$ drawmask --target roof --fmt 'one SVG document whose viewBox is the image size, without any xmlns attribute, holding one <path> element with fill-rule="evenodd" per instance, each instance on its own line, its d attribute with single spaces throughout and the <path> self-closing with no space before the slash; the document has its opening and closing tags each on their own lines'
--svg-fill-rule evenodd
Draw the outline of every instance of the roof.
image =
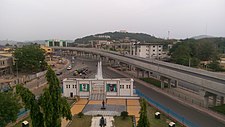
<svg viewBox="0 0 225 127">
<path fill-rule="evenodd" d="M 137 44 L 133 44 L 136 45 L 164 45 L 161 43 L 139 43 Z"/>
</svg>

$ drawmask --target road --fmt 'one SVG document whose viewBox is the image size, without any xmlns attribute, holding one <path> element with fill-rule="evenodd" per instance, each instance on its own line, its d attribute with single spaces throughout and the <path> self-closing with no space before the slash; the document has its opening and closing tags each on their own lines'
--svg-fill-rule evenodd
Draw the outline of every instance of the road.
<svg viewBox="0 0 225 127">
<path fill-rule="evenodd" d="M 174 100 L 169 97 L 162 94 L 150 88 L 136 82 L 134 82 L 135 88 L 138 89 L 147 96 L 157 102 L 169 108 L 178 114 L 186 118 L 187 119 L 200 127 L 225 127 L 225 124 L 224 124 L 216 119 L 204 113 L 200 112 L 196 109 L 194 109 L 190 107 L 180 103 Z M 78 58 L 76 59 L 75 60 L 75 64 L 73 65 L 73 69 L 83 63 L 88 66 L 90 72 L 92 73 L 88 74 L 89 79 L 90 78 L 94 78 L 97 70 L 96 64 L 97 66 L 97 61 L 91 60 L 90 59 L 88 60 Z M 108 69 L 103 62 L 103 78 L 123 78 L 125 77 Z M 73 72 L 73 70 L 71 70 L 63 74 L 63 77 L 74 77 L 71 72 Z M 39 93 L 40 92 L 43 90 L 39 89 Z"/>
<path fill-rule="evenodd" d="M 136 82 L 134 82 L 135 88 L 138 89 L 147 96 L 157 102 L 169 108 L 178 114 L 186 118 L 187 119 L 200 127 L 225 127 L 225 124 L 210 116 L 197 110 L 185 105 L 178 102 L 165 95 L 161 94 L 158 92 L 150 88 Z M 103 66 L 103 78 L 123 78 L 125 77 L 108 69 L 107 66 Z M 94 78 L 93 77 L 96 73 L 97 68 L 96 67 L 97 61 L 85 61 L 83 60 L 86 65 L 88 66 L 91 71 L 92 69 L 92 74 L 90 77 Z"/>
</svg>

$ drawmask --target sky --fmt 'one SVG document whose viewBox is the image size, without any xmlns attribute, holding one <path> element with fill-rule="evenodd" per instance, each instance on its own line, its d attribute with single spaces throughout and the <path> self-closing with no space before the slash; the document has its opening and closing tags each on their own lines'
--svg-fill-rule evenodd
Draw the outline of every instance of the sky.
<svg viewBox="0 0 225 127">
<path fill-rule="evenodd" d="M 112 32 L 114 31 L 125 30 L 129 32 L 146 33 L 157 37 L 164 38 L 168 38 L 168 31 L 170 31 L 169 37 L 178 39 L 183 38 L 187 38 L 199 35 L 208 35 L 220 37 L 225 37 L 225 0 L 0 0 L 0 40 L 5 40 L 5 39 L 21 41 L 34 40 L 59 39 L 72 40 L 89 35 L 106 32 Z"/>
</svg>

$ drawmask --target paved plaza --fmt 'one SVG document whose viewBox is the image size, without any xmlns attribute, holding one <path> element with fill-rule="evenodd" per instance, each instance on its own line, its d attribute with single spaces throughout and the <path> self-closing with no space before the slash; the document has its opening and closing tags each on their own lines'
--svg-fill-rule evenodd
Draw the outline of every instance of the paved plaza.
<svg viewBox="0 0 225 127">
<path fill-rule="evenodd" d="M 85 115 L 89 115 L 94 116 L 103 115 L 105 119 L 106 117 L 107 122 L 107 126 L 111 127 L 112 122 L 109 122 L 113 120 L 113 116 L 120 116 L 120 114 L 122 111 L 126 111 L 131 115 L 135 116 L 137 122 L 139 118 L 140 104 L 138 99 L 107 99 L 105 102 L 105 108 L 107 108 L 103 110 L 101 109 L 102 105 L 102 101 L 96 100 L 89 100 L 85 98 L 85 99 L 82 98 L 71 107 L 71 111 L 72 115 L 75 115 L 79 113 L 79 112 L 83 112 Z M 93 117 L 92 119 L 92 123 L 91 127 L 99 127 L 99 123 L 100 117 Z M 66 127 L 66 125 L 70 122 L 63 119 L 62 122 L 62 127 Z"/>
</svg>

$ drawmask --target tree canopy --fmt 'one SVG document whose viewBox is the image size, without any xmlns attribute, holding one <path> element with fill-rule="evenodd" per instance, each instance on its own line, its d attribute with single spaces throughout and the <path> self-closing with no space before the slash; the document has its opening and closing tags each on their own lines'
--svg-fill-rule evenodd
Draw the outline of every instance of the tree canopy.
<svg viewBox="0 0 225 127">
<path fill-rule="evenodd" d="M 150 127 L 150 125 L 147 114 L 147 104 L 145 100 L 143 99 L 141 99 L 141 109 L 139 115 L 140 113 L 140 119 L 138 121 L 137 127 Z"/>
<path fill-rule="evenodd" d="M 45 70 L 47 66 L 47 64 L 45 60 L 45 51 L 42 49 L 41 49 L 39 45 L 32 44 L 32 45 L 23 46 L 22 48 L 17 48 L 14 53 L 15 61 L 18 71 L 31 73 L 32 72 L 37 72 Z"/>
<path fill-rule="evenodd" d="M 44 93 L 37 99 L 33 93 L 32 93 L 26 88 L 20 85 L 17 86 L 17 91 L 21 96 L 26 108 L 30 109 L 31 111 L 30 115 L 32 120 L 32 123 L 33 127 L 53 127 L 51 126 L 57 127 L 61 127 L 61 118 L 64 117 L 68 120 L 68 119 L 71 120 L 72 118 L 70 107 L 65 98 L 61 97 L 61 89 L 59 83 L 59 81 L 53 70 L 49 67 L 48 68 L 48 72 L 47 70 L 46 76 L 48 83 L 48 88 L 44 89 Z"/>
<path fill-rule="evenodd" d="M 7 125 L 8 123 L 16 121 L 18 112 L 19 112 L 20 104 L 19 106 L 19 101 L 16 95 L 15 95 L 10 91 L 8 92 L 0 92 L 0 127 L 3 127 Z"/>
<path fill-rule="evenodd" d="M 174 45 L 172 49 L 170 50 L 171 58 L 172 62 L 183 65 L 188 66 L 190 63 L 190 66 L 198 66 L 201 60 L 202 61 L 215 61 L 220 59 L 220 54 L 224 53 L 225 45 L 225 39 L 221 38 L 215 38 L 211 39 L 202 39 L 198 40 L 192 39 L 187 39 Z"/>
</svg>

